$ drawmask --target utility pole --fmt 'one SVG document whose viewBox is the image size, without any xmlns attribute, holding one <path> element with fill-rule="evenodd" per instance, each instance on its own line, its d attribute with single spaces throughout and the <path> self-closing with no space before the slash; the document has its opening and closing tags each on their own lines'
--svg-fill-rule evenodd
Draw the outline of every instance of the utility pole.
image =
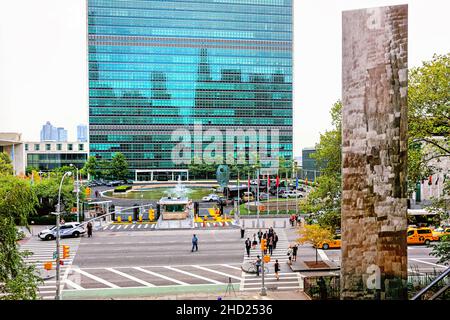
<svg viewBox="0 0 450 320">
<path fill-rule="evenodd" d="M 261 242 L 261 254 L 262 260 L 261 258 L 261 263 L 262 271 L 261 269 L 262 279 L 262 284 L 260 296 L 266 296 L 267 294 L 265 286 L 265 263 L 264 261 L 265 251 L 267 247 L 267 239 L 262 239 Z"/>
<path fill-rule="evenodd" d="M 61 300 L 61 296 L 60 273 L 60 225 L 61 203 L 61 190 L 64 179 L 66 176 L 70 176 L 73 172 L 69 171 L 65 173 L 64 174 L 61 180 L 58 195 L 58 200 L 56 218 L 56 230 L 57 234 L 56 239 L 56 292 L 55 299 L 57 300 Z"/>
<path fill-rule="evenodd" d="M 255 203 L 257 207 L 257 228 L 261 227 L 260 226 L 260 222 L 259 217 L 260 213 L 259 202 L 259 186 L 260 182 L 259 177 L 259 169 L 257 169 L 257 196 L 255 202 Z"/>
<path fill-rule="evenodd" d="M 79 191 L 80 187 L 79 174 L 78 168 L 72 164 L 70 164 L 71 167 L 75 167 L 76 171 L 76 186 L 75 190 L 77 195 L 77 223 L 81 222 L 80 221 L 79 206 Z"/>
</svg>

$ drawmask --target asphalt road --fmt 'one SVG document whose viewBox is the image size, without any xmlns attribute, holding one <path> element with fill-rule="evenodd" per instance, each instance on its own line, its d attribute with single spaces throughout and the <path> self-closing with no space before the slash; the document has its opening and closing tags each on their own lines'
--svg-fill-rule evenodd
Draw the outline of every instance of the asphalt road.
<svg viewBox="0 0 450 320">
<path fill-rule="evenodd" d="M 102 267 L 125 266 L 166 265 L 235 263 L 242 262 L 243 249 L 240 239 L 240 229 L 230 229 L 228 230 L 198 230 L 194 231 L 199 237 L 199 252 L 191 252 L 193 231 L 189 230 L 125 232 L 118 233 L 110 232 L 96 232 L 92 238 L 83 237 L 73 264 L 82 267 Z"/>
</svg>

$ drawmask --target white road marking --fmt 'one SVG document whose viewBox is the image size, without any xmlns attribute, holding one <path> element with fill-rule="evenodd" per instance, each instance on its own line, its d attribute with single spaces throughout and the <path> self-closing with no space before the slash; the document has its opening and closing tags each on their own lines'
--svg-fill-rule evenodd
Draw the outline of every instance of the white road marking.
<svg viewBox="0 0 450 320">
<path fill-rule="evenodd" d="M 156 225 L 157 224 L 152 224 L 151 227 L 153 229 L 155 229 Z"/>
<path fill-rule="evenodd" d="M 326 254 L 322 249 L 318 249 L 317 251 L 320 256 L 322 260 L 326 261 L 330 261 L 330 260 Z"/>
<path fill-rule="evenodd" d="M 425 264 L 427 264 L 443 268 L 447 268 L 447 266 L 437 264 L 424 261 L 423 261 L 419 259 L 408 259 L 411 260 Z"/>
<path fill-rule="evenodd" d="M 146 224 L 144 228 L 146 228 L 144 229 L 148 228 L 148 224 Z"/>
<path fill-rule="evenodd" d="M 66 284 L 75 289 L 80 290 L 84 290 L 86 289 L 81 286 L 68 279 L 66 279 L 65 282 Z"/>
<path fill-rule="evenodd" d="M 166 276 L 155 272 L 144 269 L 140 267 L 134 267 L 132 268 L 142 272 L 158 277 L 177 283 L 181 285 L 189 285 L 189 284 Z"/>
<path fill-rule="evenodd" d="M 167 266 L 164 267 L 170 270 L 174 271 L 191 276 L 192 277 L 198 278 L 212 283 L 219 284 L 223 284 L 225 283 L 221 282 L 211 279 L 195 274 L 182 270 L 173 267 Z"/>
<path fill-rule="evenodd" d="M 139 229 L 143 226 L 142 225 L 143 224 L 138 225 L 138 229 Z"/>
<path fill-rule="evenodd" d="M 206 271 L 222 275 L 228 277 L 236 279 L 240 281 L 241 279 L 241 278 L 236 276 L 225 273 L 215 270 L 214 270 L 204 267 L 197 265 L 193 265 L 193 267 Z"/>
<path fill-rule="evenodd" d="M 116 226 L 113 225 L 110 229 L 111 230 L 115 229 Z"/>
<path fill-rule="evenodd" d="M 130 229 L 134 229 L 136 225 L 133 224 Z"/>
<path fill-rule="evenodd" d="M 135 277 L 122 272 L 114 269 L 112 268 L 106 268 L 106 270 L 113 272 L 119 275 L 127 278 L 134 281 L 144 285 L 145 286 L 149 287 L 153 287 L 156 286 L 152 284 L 142 280 Z"/>
<path fill-rule="evenodd" d="M 124 229 L 127 229 L 129 226 L 130 225 L 126 225 L 125 224 Z"/>
<path fill-rule="evenodd" d="M 231 268 L 237 270 L 243 270 L 241 268 L 226 264 L 222 264 L 220 265 L 226 267 Z"/>
<path fill-rule="evenodd" d="M 103 279 L 89 273 L 83 270 L 75 268 L 72 269 L 72 270 L 77 272 L 90 278 L 96 281 L 104 284 L 112 288 L 120 288 L 120 287 Z"/>
<path fill-rule="evenodd" d="M 122 226 L 123 225 L 119 225 L 118 227 L 117 225 L 117 230 L 119 230 Z"/>
</svg>

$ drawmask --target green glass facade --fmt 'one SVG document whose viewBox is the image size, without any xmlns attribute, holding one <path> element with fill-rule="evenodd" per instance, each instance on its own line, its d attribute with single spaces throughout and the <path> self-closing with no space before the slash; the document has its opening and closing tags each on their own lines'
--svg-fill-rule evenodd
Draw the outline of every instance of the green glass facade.
<svg viewBox="0 0 450 320">
<path fill-rule="evenodd" d="M 51 170 L 65 166 L 73 165 L 80 169 L 82 168 L 87 160 L 87 153 L 27 153 L 27 166 L 37 168 L 40 170 L 47 171 Z"/>
<path fill-rule="evenodd" d="M 279 150 L 279 155 L 288 159 L 292 159 L 292 0 L 216 0 L 178 1 L 158 0 L 150 1 L 120 0 L 88 0 L 89 77 L 89 116 L 90 154 L 103 159 L 110 159 L 116 151 L 124 153 L 132 169 L 174 168 L 187 166 L 173 164 L 171 152 L 176 142 L 171 140 L 172 131 L 182 127 L 192 131 L 194 123 L 201 123 L 204 131 L 212 128 L 224 131 L 228 129 L 280 130 L 277 145 L 268 146 L 268 150 Z"/>
</svg>

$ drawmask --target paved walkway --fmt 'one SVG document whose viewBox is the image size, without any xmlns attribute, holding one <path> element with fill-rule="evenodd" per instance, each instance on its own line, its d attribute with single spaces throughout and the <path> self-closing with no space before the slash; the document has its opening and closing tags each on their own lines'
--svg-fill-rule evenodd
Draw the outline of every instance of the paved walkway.
<svg viewBox="0 0 450 320">
<path fill-rule="evenodd" d="M 264 265 L 268 267 L 269 271 L 265 276 L 265 286 L 268 291 L 291 290 L 299 290 L 303 289 L 303 280 L 299 274 L 292 271 L 287 264 L 288 259 L 287 252 L 289 244 L 285 231 L 281 228 L 275 228 L 274 230 L 279 238 L 276 248 L 271 256 L 271 261 Z M 242 272 L 242 280 L 240 286 L 240 291 L 259 291 L 261 288 L 261 276 L 258 277 L 254 274 Z M 256 261 L 258 255 L 262 256 L 259 242 L 255 249 L 251 249 L 250 258 L 244 251 L 244 257 L 243 262 L 252 261 L 252 262 Z M 276 280 L 274 272 L 274 265 L 276 260 L 278 260 L 280 267 L 280 280 Z M 254 235 L 259 229 L 247 229 L 244 239 L 250 238 L 251 241 Z M 264 232 L 269 229 L 261 229 Z"/>
</svg>

